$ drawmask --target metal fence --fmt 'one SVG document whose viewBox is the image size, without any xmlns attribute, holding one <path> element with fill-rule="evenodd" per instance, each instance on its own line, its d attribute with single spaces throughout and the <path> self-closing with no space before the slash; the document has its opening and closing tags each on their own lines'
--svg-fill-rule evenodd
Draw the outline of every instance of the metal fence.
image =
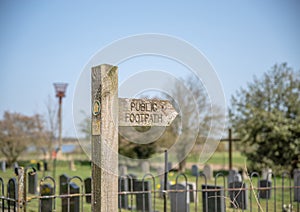
<svg viewBox="0 0 300 212">
<path fill-rule="evenodd" d="M 259 173 L 255 172 L 243 178 L 235 172 L 231 171 L 227 177 L 222 173 L 217 173 L 211 181 L 207 177 L 203 172 L 198 172 L 194 177 L 188 177 L 184 174 L 175 172 L 174 181 L 170 183 L 168 179 L 171 171 L 166 169 L 165 174 L 156 177 L 151 174 L 146 174 L 139 179 L 133 175 L 125 175 L 119 177 L 118 205 L 119 211 L 165 211 L 178 212 L 203 211 L 207 212 L 214 211 L 220 212 L 227 211 L 300 211 L 300 171 L 295 171 L 293 179 L 289 173 L 284 172 L 280 175 L 268 174 L 266 178 L 262 178 Z M 91 204 L 91 183 L 92 179 L 88 178 L 84 180 L 77 176 L 71 177 L 64 175 L 60 175 L 58 184 L 51 176 L 44 177 L 37 183 L 34 169 L 28 168 L 18 168 L 16 171 L 18 177 L 9 179 L 7 184 L 0 178 L 1 193 L 0 196 L 0 207 L 2 211 L 26 211 L 28 204 L 33 200 L 39 201 L 34 211 L 84 211 L 84 205 Z"/>
</svg>

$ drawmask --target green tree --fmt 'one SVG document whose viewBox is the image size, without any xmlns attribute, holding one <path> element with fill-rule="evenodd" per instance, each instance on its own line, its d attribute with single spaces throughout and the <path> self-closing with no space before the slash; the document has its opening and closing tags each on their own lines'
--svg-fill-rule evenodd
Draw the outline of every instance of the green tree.
<svg viewBox="0 0 300 212">
<path fill-rule="evenodd" d="M 253 82 L 248 84 L 247 88 L 242 88 L 238 90 L 231 100 L 231 109 L 229 113 L 232 126 L 242 139 L 243 145 L 243 152 L 249 160 L 249 165 L 253 168 L 271 167 L 276 168 L 289 168 L 290 170 L 299 167 L 300 155 L 300 71 L 296 72 L 285 63 L 273 66 L 270 71 L 266 72 L 261 79 L 255 77 Z"/>
<path fill-rule="evenodd" d="M 0 150 L 6 158 L 8 164 L 11 164 L 17 161 L 18 158 L 22 153 L 26 151 L 29 146 L 34 145 L 38 145 L 44 142 L 45 138 L 45 134 L 43 121 L 40 115 L 28 116 L 23 115 L 18 113 L 13 113 L 5 112 L 2 120 L 0 120 Z"/>
</svg>

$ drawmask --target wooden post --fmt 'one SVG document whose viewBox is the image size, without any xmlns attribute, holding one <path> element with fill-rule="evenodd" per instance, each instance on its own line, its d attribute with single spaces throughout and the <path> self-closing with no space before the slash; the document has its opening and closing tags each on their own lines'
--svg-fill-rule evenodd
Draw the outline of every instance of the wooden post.
<svg viewBox="0 0 300 212">
<path fill-rule="evenodd" d="M 17 171 L 18 175 L 18 193 L 17 208 L 17 212 L 25 211 L 24 208 L 24 204 L 26 204 L 24 197 L 24 185 L 25 187 L 24 181 L 24 177 L 26 173 L 25 174 L 24 169 L 23 167 L 19 167 Z"/>
<path fill-rule="evenodd" d="M 117 67 L 105 64 L 92 68 L 92 86 L 92 96 L 91 100 L 92 112 L 92 211 L 107 212 L 118 211 L 118 141 L 118 74 Z"/>
</svg>

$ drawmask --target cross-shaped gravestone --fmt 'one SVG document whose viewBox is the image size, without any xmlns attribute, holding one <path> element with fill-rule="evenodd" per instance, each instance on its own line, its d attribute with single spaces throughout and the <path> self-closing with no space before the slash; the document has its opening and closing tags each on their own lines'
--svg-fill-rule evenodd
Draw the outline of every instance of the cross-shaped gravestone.
<svg viewBox="0 0 300 212">
<path fill-rule="evenodd" d="M 91 100 L 92 106 L 92 177 L 92 211 L 118 211 L 118 179 L 117 175 L 118 171 L 118 126 L 169 126 L 178 114 L 168 100 L 149 99 L 130 99 L 118 98 L 118 68 L 115 66 L 104 64 L 92 68 L 92 96 Z"/>
</svg>

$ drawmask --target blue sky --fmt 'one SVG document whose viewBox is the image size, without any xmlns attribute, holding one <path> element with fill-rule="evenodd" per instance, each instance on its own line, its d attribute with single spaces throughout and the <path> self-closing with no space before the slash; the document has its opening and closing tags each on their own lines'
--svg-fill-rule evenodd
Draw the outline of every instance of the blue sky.
<svg viewBox="0 0 300 212">
<path fill-rule="evenodd" d="M 147 33 L 157 33 L 170 35 L 185 40 L 201 51 L 208 59 L 215 69 L 223 86 L 228 105 L 231 96 L 239 88 L 252 80 L 254 75 L 260 76 L 276 63 L 286 62 L 295 69 L 300 70 L 300 2 L 295 0 L 281 1 L 272 0 L 262 1 L 257 0 L 247 1 L 236 0 L 220 1 L 93 1 L 38 1 L 28 0 L 24 1 L 6 0 L 0 0 L 0 7 L 0 116 L 5 111 L 18 112 L 28 115 L 36 113 L 45 113 L 48 96 L 54 96 L 53 82 L 68 82 L 69 85 L 63 107 L 64 119 L 63 135 L 68 136 L 75 136 L 72 118 L 72 102 L 77 80 L 83 68 L 94 54 L 101 49 L 116 40 L 133 35 Z"/>
</svg>

